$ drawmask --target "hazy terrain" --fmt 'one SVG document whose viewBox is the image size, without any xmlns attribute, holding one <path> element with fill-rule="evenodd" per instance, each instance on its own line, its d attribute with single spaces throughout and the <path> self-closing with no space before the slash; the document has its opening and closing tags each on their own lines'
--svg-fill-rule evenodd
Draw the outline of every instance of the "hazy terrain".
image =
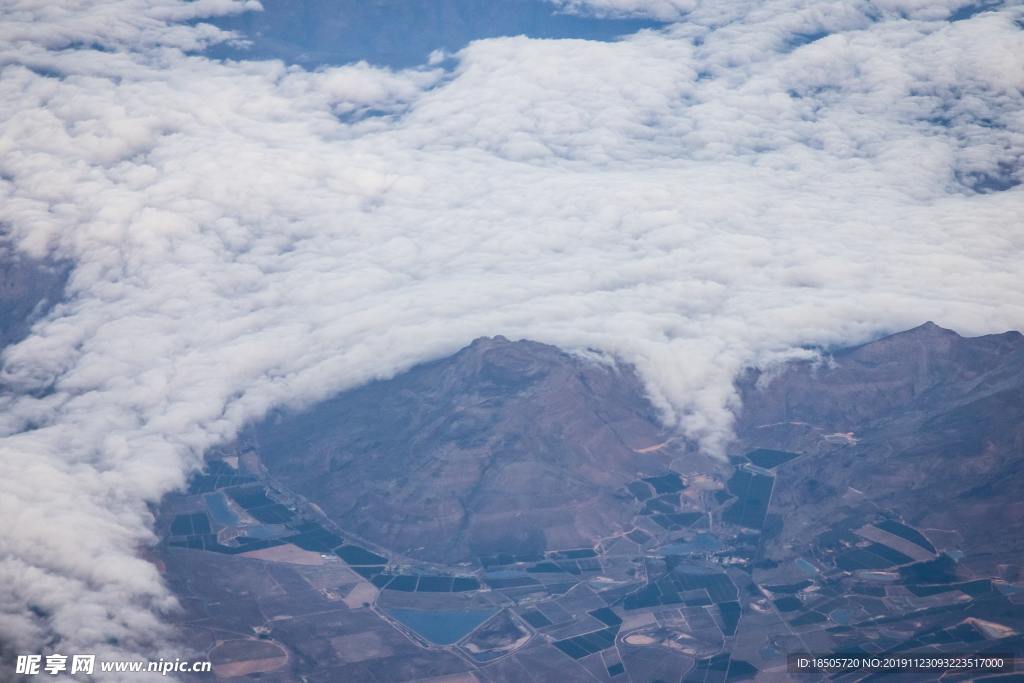
<svg viewBox="0 0 1024 683">
<path fill-rule="evenodd" d="M 527 341 L 480 339 L 451 356 L 303 409 L 269 416 L 210 462 L 211 474 L 193 481 L 188 495 L 169 497 L 162 514 L 165 576 L 188 607 L 181 623 L 193 648 L 214 651 L 221 676 L 251 668 L 274 680 L 410 680 L 463 673 L 475 680 L 737 680 L 757 677 L 786 678 L 786 654 L 797 652 L 896 653 L 1024 653 L 1020 478 L 1024 421 L 1024 336 L 1016 332 L 968 339 L 931 323 L 863 346 L 824 352 L 816 361 L 798 361 L 741 380 L 744 401 L 729 459 L 713 461 L 662 428 L 631 367 Z"/>
</svg>

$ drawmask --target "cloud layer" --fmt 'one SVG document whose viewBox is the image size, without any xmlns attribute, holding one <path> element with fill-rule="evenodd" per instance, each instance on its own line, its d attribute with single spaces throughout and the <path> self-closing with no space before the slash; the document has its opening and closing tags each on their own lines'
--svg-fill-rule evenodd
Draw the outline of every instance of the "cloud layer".
<svg viewBox="0 0 1024 683">
<path fill-rule="evenodd" d="M 149 505 L 182 482 L 203 452 L 273 405 L 306 402 L 455 350 L 476 336 L 498 334 L 607 351 L 637 365 L 664 416 L 713 455 L 726 450 L 736 400 L 731 381 L 741 368 L 806 353 L 802 347 L 856 342 L 931 319 L 969 334 L 1024 326 L 1021 156 L 1024 151 L 1024 16 L 1017 5 L 972 14 L 963 3 L 875 2 L 590 3 L 592 11 L 679 11 L 680 23 L 613 43 L 500 38 L 470 44 L 447 70 L 433 67 L 396 72 L 361 64 L 309 72 L 276 62 L 214 62 L 190 51 L 227 36 L 196 17 L 246 8 L 224 1 L 122 0 L 97 13 L 87 2 L 3 2 L 0 35 L 0 220 L 17 249 L 74 263 L 66 300 L 4 354 L 0 452 L 0 638 L 9 653 L 52 646 L 69 651 L 153 652 L 166 635 L 160 613 L 174 607 L 155 570 L 137 551 L 151 541 Z"/>
</svg>

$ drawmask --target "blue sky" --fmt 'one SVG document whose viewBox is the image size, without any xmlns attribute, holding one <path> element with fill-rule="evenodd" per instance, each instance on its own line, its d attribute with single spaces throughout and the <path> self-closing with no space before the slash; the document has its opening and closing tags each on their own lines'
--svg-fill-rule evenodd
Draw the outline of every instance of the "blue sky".
<svg viewBox="0 0 1024 683">
<path fill-rule="evenodd" d="M 664 25 L 663 21 L 644 15 L 598 16 L 557 6 L 546 0 L 448 0 L 414 3 L 397 1 L 370 3 L 353 0 L 308 0 L 299 4 L 283 0 L 263 0 L 263 11 L 238 13 L 214 19 L 214 25 L 239 33 L 240 41 L 220 43 L 206 52 L 209 56 L 248 59 L 276 59 L 310 68 L 363 61 L 393 68 L 415 67 L 427 62 L 432 52 L 455 53 L 474 40 L 506 36 L 524 35 L 532 38 L 610 40 L 642 30 Z"/>
</svg>

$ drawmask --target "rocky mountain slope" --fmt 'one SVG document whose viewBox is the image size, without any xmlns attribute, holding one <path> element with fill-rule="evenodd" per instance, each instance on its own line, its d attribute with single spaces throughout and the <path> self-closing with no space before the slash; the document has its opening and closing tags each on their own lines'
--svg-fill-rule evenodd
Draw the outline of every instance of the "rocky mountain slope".
<svg viewBox="0 0 1024 683">
<path fill-rule="evenodd" d="M 158 516 L 159 558 L 165 577 L 185 608 L 179 623 L 192 651 L 210 654 L 218 677 L 250 672 L 274 681 L 407 680 L 463 675 L 488 683 L 527 680 L 788 680 L 788 654 L 1024 654 L 1023 583 L 1024 339 L 1017 332 L 969 339 L 928 324 L 860 347 L 822 352 L 820 360 L 749 372 L 736 383 L 744 401 L 728 462 L 710 459 L 662 429 L 633 370 L 532 342 L 482 338 L 452 356 L 343 394 L 297 413 L 280 412 L 251 427 L 238 443 L 208 454 L 208 468 L 181 493 L 166 497 Z M 260 634 L 226 641 L 223 634 Z"/>
<path fill-rule="evenodd" d="M 631 369 L 596 363 L 532 341 L 513 342 L 500 338 L 478 340 L 453 356 L 343 394 L 298 415 L 278 414 L 250 432 L 272 476 L 318 505 L 333 520 L 371 542 L 418 559 L 452 562 L 500 551 L 529 553 L 591 544 L 629 526 L 631 499 L 622 492 L 628 482 L 674 469 L 685 474 L 724 472 L 722 466 L 670 440 Z M 816 363 L 794 363 L 766 374 L 753 371 L 739 381 L 744 406 L 737 422 L 736 454 L 764 446 L 806 455 L 789 464 L 773 495 L 770 519 L 790 521 L 774 530 L 782 548 L 797 543 L 806 523 L 877 509 L 892 510 L 917 524 L 956 532 L 978 568 L 996 572 L 996 565 L 1019 562 L 1024 545 L 1024 475 L 1021 464 L 1024 435 L 1024 339 L 1018 332 L 968 339 L 930 323 L 863 346 L 835 351 Z M 990 534 L 1001 536 L 997 550 Z"/>
<path fill-rule="evenodd" d="M 876 507 L 894 510 L 917 526 L 947 530 L 960 536 L 966 554 L 965 562 L 984 572 L 995 572 L 998 564 L 1019 563 L 1024 553 L 1024 403 L 1024 337 L 1017 332 L 968 339 L 931 323 L 863 346 L 837 351 L 820 363 L 796 363 L 772 377 L 751 373 L 743 382 L 743 409 L 736 428 L 743 442 L 811 454 L 788 465 L 772 503 L 774 513 L 788 516 L 782 542 L 797 542 L 801 531 L 797 520 L 806 515 L 836 519 L 856 508 Z"/>
<path fill-rule="evenodd" d="M 274 477 L 316 503 L 340 525 L 377 544 L 422 559 L 458 561 L 493 552 L 537 553 L 546 549 L 584 546 L 629 524 L 631 497 L 623 494 L 623 485 L 639 476 L 665 473 L 677 452 L 671 445 L 656 447 L 669 439 L 632 371 L 577 357 L 535 342 L 513 342 L 500 338 L 478 340 L 450 358 L 421 366 L 390 381 L 377 382 L 343 394 L 300 415 L 277 416 L 253 430 L 260 455 Z M 692 455 L 696 468 L 714 466 L 701 456 Z"/>
</svg>

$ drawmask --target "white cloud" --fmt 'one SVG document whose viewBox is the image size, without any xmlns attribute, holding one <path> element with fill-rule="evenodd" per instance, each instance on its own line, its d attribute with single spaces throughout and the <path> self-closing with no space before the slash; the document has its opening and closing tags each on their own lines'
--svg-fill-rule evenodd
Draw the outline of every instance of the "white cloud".
<svg viewBox="0 0 1024 683">
<path fill-rule="evenodd" d="M 581 14 L 589 14 L 605 17 L 642 16 L 664 21 L 676 21 L 699 6 L 699 0 L 551 0 L 553 4 L 560 10 L 568 13 Z"/>
<path fill-rule="evenodd" d="M 35 0 L 3 0 L 0 7 L 4 20 L 0 25 L 0 44 L 61 49 L 84 47 L 105 49 L 171 47 L 186 49 L 199 49 L 211 43 L 228 39 L 232 35 L 200 20 L 211 17 L 263 9 L 257 0 L 115 0 L 99 3 L 88 0 L 53 0 L 46 2 Z M 176 25 L 171 22 L 187 22 L 194 21 L 195 25 Z"/>
<path fill-rule="evenodd" d="M 181 483 L 202 452 L 275 403 L 307 401 L 455 350 L 476 336 L 497 334 L 605 350 L 637 365 L 665 416 L 714 454 L 726 446 L 735 400 L 731 380 L 741 368 L 798 353 L 800 345 L 852 343 L 931 319 L 971 334 L 1019 328 L 1024 320 L 1024 284 L 1019 276 L 1021 188 L 980 195 L 968 186 L 984 176 L 1005 186 L 1020 180 L 1024 129 L 1018 7 L 950 23 L 928 7 L 892 3 L 880 20 L 861 3 L 792 2 L 695 5 L 685 23 L 611 43 L 498 39 L 472 43 L 449 73 L 431 69 L 392 72 L 361 64 L 309 73 L 274 62 L 215 63 L 180 51 L 222 37 L 208 27 L 171 23 L 195 17 L 195 7 L 166 2 L 117 4 L 102 22 L 85 4 L 7 3 L 4 10 L 19 18 L 0 39 L 0 217 L 17 246 L 36 255 L 53 253 L 75 262 L 68 299 L 4 356 L 4 380 L 22 393 L 3 397 L 0 513 L 17 532 L 0 536 L 0 639 L 23 647 L 51 637 L 68 649 L 118 648 L 143 652 L 163 637 L 157 617 L 171 605 L 154 568 L 135 555 L 150 540 L 148 504 Z"/>
<path fill-rule="evenodd" d="M 973 8 L 986 10 L 1001 6 L 981 0 L 863 0 L 808 3 L 789 0 L 734 0 L 727 2 L 708 0 L 548 0 L 561 11 L 603 17 L 646 17 L 666 22 L 685 21 L 720 27 L 730 22 L 741 21 L 748 24 L 771 17 L 778 22 L 791 22 L 794 16 L 814 15 L 823 18 L 855 14 L 867 17 L 890 17 L 932 20 L 943 20 L 955 15 L 958 10 Z"/>
</svg>

